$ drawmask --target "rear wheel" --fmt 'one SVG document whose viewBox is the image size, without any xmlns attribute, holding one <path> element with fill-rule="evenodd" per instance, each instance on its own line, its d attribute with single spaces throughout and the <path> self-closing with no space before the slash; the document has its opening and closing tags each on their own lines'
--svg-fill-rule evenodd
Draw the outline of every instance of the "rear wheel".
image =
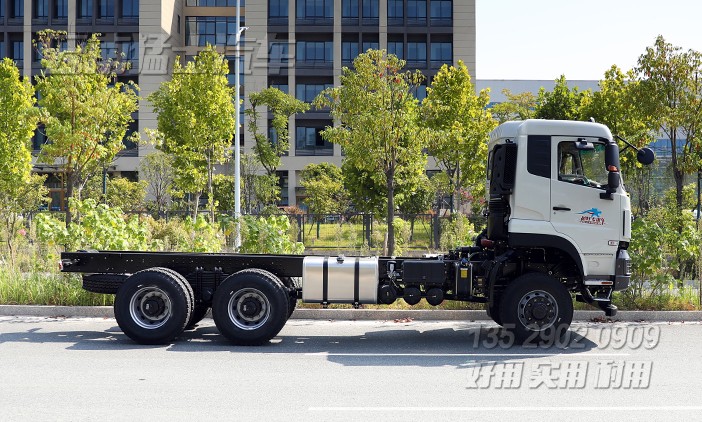
<svg viewBox="0 0 702 422">
<path fill-rule="evenodd" d="M 493 305 L 487 304 L 486 308 L 487 314 L 494 322 L 501 326 L 503 325 L 500 313 L 499 302 L 500 298 L 495 298 Z"/>
<path fill-rule="evenodd" d="M 279 279 L 269 272 L 256 269 L 246 269 L 229 276 L 215 291 L 212 306 L 212 312 L 215 323 L 220 332 L 232 342 L 239 345 L 258 345 L 265 344 L 279 333 L 287 320 L 289 309 L 289 295 L 287 290 Z"/>
<path fill-rule="evenodd" d="M 563 284 L 548 275 L 540 273 L 529 273 L 521 276 L 512 281 L 506 288 L 501 300 L 499 312 L 504 327 L 513 332 L 516 340 L 521 343 L 528 341 L 533 342 L 552 341 L 565 334 L 572 320 L 573 314 L 573 303 L 570 294 Z"/>
<path fill-rule="evenodd" d="M 116 295 L 114 306 L 115 317 L 119 326 L 126 335 L 136 342 L 143 344 L 163 344 L 169 342 L 182 333 L 190 316 L 192 306 L 191 297 L 188 293 L 187 288 L 181 280 L 162 268 L 152 268 L 135 273 L 129 277 L 119 289 Z"/>
<path fill-rule="evenodd" d="M 204 304 L 200 303 L 194 305 L 194 308 L 190 318 L 186 326 L 186 329 L 192 329 L 204 318 L 206 314 L 210 307 Z"/>
</svg>

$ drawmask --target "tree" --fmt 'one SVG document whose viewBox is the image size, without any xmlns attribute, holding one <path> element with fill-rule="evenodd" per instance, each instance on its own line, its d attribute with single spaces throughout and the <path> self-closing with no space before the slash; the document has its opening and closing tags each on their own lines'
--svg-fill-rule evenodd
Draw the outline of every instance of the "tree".
<svg viewBox="0 0 702 422">
<path fill-rule="evenodd" d="M 123 83 L 117 80 L 116 73 L 125 69 L 125 65 L 115 60 L 102 58 L 98 34 L 92 35 L 84 45 L 78 45 L 74 51 L 61 50 L 56 44 L 66 36 L 65 32 L 47 30 L 38 32 L 38 45 L 43 57 L 41 61 L 43 69 L 36 79 L 37 90 L 40 95 L 38 104 L 42 112 L 41 120 L 49 142 L 42 146 L 38 161 L 50 164 L 57 163 L 66 187 L 66 199 L 75 196 L 80 199 L 81 192 L 87 181 L 115 158 L 116 154 L 123 149 L 123 142 L 129 123 L 133 121 L 131 116 L 138 108 L 137 86 L 133 82 Z M 67 228 L 73 217 L 70 206 L 66 216 Z M 138 134 L 134 133 L 133 140 L 137 141 Z"/>
<path fill-rule="evenodd" d="M 672 169 L 676 192 L 675 198 L 678 210 L 682 211 L 684 177 L 686 172 L 700 169 L 701 144 L 699 137 L 699 129 L 702 122 L 701 102 L 702 90 L 702 82 L 699 77 L 702 63 L 702 56 L 699 52 L 692 50 L 685 51 L 665 41 L 662 36 L 658 36 L 653 46 L 646 48 L 646 52 L 640 56 L 635 71 L 639 82 L 638 97 L 651 120 L 651 129 L 665 134 L 669 140 Z"/>
<path fill-rule="evenodd" d="M 214 222 L 214 212 L 213 177 L 215 165 L 224 163 L 229 157 L 235 122 L 235 111 L 232 99 L 233 89 L 228 86 L 227 75 L 229 71 L 227 61 L 213 46 L 209 45 L 183 67 L 178 58 L 174 64 L 173 77 L 148 97 L 158 115 L 158 133 L 154 138 L 157 148 L 174 157 L 173 164 L 175 172 L 174 182 L 182 191 L 194 194 L 193 221 L 197 215 L 199 202 L 203 192 L 207 191 L 210 211 L 210 219 Z"/>
<path fill-rule="evenodd" d="M 514 94 L 508 89 L 503 89 L 502 93 L 508 100 L 493 106 L 490 110 L 491 114 L 500 124 L 507 121 L 518 120 L 524 120 L 534 118 L 536 106 L 536 96 L 531 92 L 526 92 Z"/>
<path fill-rule="evenodd" d="M 614 65 L 605 72 L 604 79 L 599 82 L 599 90 L 592 93 L 591 101 L 582 109 L 582 117 L 593 118 L 598 122 L 607 125 L 614 135 L 619 135 L 638 148 L 644 147 L 653 140 L 649 122 L 650 119 L 645 109 L 641 106 L 642 102 L 637 96 L 640 91 L 640 82 L 636 80 L 633 70 L 625 73 Z M 627 177 L 627 187 L 634 193 L 638 203 L 638 213 L 644 213 L 650 208 L 651 192 L 651 185 L 650 180 L 651 170 L 650 166 L 644 166 L 637 162 L 635 149 L 628 148 L 621 153 L 620 162 L 623 170 Z"/>
<path fill-rule="evenodd" d="M 20 79 L 19 71 L 11 59 L 5 58 L 0 63 L 0 134 L 0 217 L 6 237 L 5 241 L 7 246 L 11 262 L 14 263 L 14 242 L 22 223 L 20 216 L 24 212 L 38 209 L 48 192 L 43 185 L 44 177 L 31 174 L 32 166 L 30 141 L 36 127 L 38 118 L 34 104 L 34 90 L 28 78 Z"/>
<path fill-rule="evenodd" d="M 157 214 L 159 215 L 164 212 L 170 200 L 170 194 L 174 179 L 173 164 L 173 157 L 161 151 L 158 150 L 145 156 L 141 163 L 139 173 L 141 179 L 147 183 L 147 192 L 153 196 Z"/>
<path fill-rule="evenodd" d="M 432 132 L 432 140 L 429 144 L 428 151 L 436 160 L 440 168 L 448 175 L 453 198 L 452 209 L 460 209 L 461 189 L 467 189 L 474 193 L 482 192 L 485 175 L 485 163 L 487 159 L 487 143 L 489 133 L 495 128 L 496 124 L 487 108 L 489 101 L 489 89 L 482 90 L 476 95 L 468 70 L 463 62 L 459 61 L 457 66 L 443 65 L 427 90 L 427 97 L 422 105 L 426 125 Z"/>
<path fill-rule="evenodd" d="M 301 171 L 300 184 L 304 189 L 307 196 L 304 201 L 308 208 L 310 213 L 315 214 L 342 214 L 348 206 L 348 196 L 344 188 L 341 169 L 332 163 L 323 162 L 319 164 L 309 164 Z"/>
<path fill-rule="evenodd" d="M 561 75 L 558 79 L 555 80 L 555 85 L 552 91 L 547 91 L 542 87 L 539 91 L 536 103 L 536 108 L 535 117 L 541 119 L 572 120 L 581 120 L 581 108 L 588 102 L 590 95 L 590 90 L 579 91 L 578 87 L 569 88 L 565 76 Z"/>
<path fill-rule="evenodd" d="M 419 127 L 418 102 L 413 93 L 423 78 L 420 72 L 402 72 L 406 62 L 381 50 L 370 50 L 354 59 L 354 69 L 344 68 L 341 78 L 341 86 L 325 89 L 315 100 L 315 107 L 320 108 L 329 107 L 333 118 L 337 120 L 338 125 L 324 129 L 322 136 L 328 141 L 339 144 L 345 149 L 345 162 L 378 175 L 384 183 L 387 196 L 387 253 L 393 256 L 395 245 L 393 221 L 396 204 L 395 199 L 398 177 L 404 169 L 404 176 L 411 177 L 423 174 L 427 159 L 422 150 L 426 144 L 426 137 Z"/>
<path fill-rule="evenodd" d="M 404 199 L 399 205 L 399 210 L 403 217 L 410 220 L 410 234 L 409 241 L 413 241 L 415 223 L 418 215 L 425 213 L 430 210 L 435 199 L 436 191 L 433 185 L 427 176 L 425 174 L 424 177 L 416 186 L 415 190 L 404 195 Z"/>
<path fill-rule="evenodd" d="M 310 108 L 308 104 L 274 87 L 269 87 L 257 93 L 250 94 L 249 99 L 251 106 L 245 112 L 249 118 L 248 129 L 255 140 L 253 151 L 254 155 L 266 172 L 265 176 L 259 175 L 254 178 L 256 187 L 258 201 L 265 206 L 275 205 L 281 195 L 276 171 L 281 164 L 281 157 L 289 152 L 289 123 L 290 117 L 296 114 L 305 112 Z M 260 118 L 259 108 L 264 107 L 273 115 L 270 131 L 266 134 L 261 131 L 258 123 Z"/>
<path fill-rule="evenodd" d="M 92 199 L 97 203 L 103 203 L 112 208 L 118 208 L 125 212 L 145 210 L 145 202 L 147 183 L 146 181 L 132 181 L 123 177 L 106 177 L 104 188 L 106 193 L 103 195 L 103 182 L 102 178 L 94 177 L 87 183 L 83 193 L 84 199 Z"/>
</svg>

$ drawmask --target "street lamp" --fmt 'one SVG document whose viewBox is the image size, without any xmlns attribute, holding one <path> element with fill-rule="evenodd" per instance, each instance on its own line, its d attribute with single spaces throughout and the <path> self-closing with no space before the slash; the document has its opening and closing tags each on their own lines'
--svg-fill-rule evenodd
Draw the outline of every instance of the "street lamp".
<svg viewBox="0 0 702 422">
<path fill-rule="evenodd" d="M 234 248 L 237 253 L 241 246 L 241 202 L 240 193 L 241 189 L 240 184 L 240 124 L 241 126 L 240 117 L 240 42 L 241 36 L 248 27 L 240 28 L 240 0 L 236 1 L 236 26 L 235 49 L 235 113 L 236 117 L 235 132 L 235 166 L 234 170 L 235 186 L 235 210 L 234 214 L 235 220 L 235 235 Z"/>
</svg>

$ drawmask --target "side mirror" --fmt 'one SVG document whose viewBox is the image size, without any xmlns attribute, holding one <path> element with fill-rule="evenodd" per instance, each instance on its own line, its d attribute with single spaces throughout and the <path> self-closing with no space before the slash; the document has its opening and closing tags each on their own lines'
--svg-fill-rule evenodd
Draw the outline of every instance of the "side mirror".
<svg viewBox="0 0 702 422">
<path fill-rule="evenodd" d="M 645 165 L 649 165 L 654 161 L 655 157 L 654 151 L 649 148 L 642 148 L 638 150 L 637 155 L 637 161 L 642 164 Z"/>
<path fill-rule="evenodd" d="M 615 191 L 620 185 L 620 173 L 616 172 L 609 172 L 608 177 L 608 190 Z"/>
</svg>

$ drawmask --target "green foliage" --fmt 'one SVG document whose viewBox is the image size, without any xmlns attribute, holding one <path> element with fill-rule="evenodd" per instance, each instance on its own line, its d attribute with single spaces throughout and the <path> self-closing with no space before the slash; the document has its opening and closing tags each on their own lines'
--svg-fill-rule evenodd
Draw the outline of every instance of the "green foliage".
<svg viewBox="0 0 702 422">
<path fill-rule="evenodd" d="M 524 120 L 534 118 L 536 106 L 536 96 L 530 92 L 525 92 L 517 94 L 513 94 L 508 88 L 501 91 L 507 100 L 493 106 L 490 110 L 491 114 L 499 123 L 503 123 L 507 121 L 518 120 Z"/>
<path fill-rule="evenodd" d="M 556 81 L 553 91 L 547 91 L 542 87 L 539 92 L 536 103 L 535 117 L 542 119 L 571 120 L 582 120 L 581 109 L 589 102 L 590 96 L 590 90 L 579 91 L 578 87 L 569 88 L 565 76 L 561 75 Z"/>
<path fill-rule="evenodd" d="M 304 252 L 304 244 L 291 240 L 290 235 L 290 231 L 291 225 L 289 219 L 283 215 L 271 215 L 267 217 L 244 216 L 242 228 L 242 245 L 239 253 L 284 254 L 300 254 Z"/>
<path fill-rule="evenodd" d="M 235 196 L 234 187 L 235 183 L 234 176 L 222 174 L 215 174 L 213 177 L 213 182 L 214 202 L 215 206 L 218 211 L 231 211 L 235 209 Z"/>
<path fill-rule="evenodd" d="M 473 225 L 465 215 L 457 213 L 447 218 L 441 220 L 440 234 L 440 250 L 447 250 L 454 249 L 457 247 L 473 245 L 473 240 L 477 234 L 474 229 Z"/>
<path fill-rule="evenodd" d="M 343 181 L 343 176 L 340 168 L 331 163 L 322 163 L 318 164 L 308 164 L 301 173 L 300 184 L 304 189 L 307 196 L 304 200 L 305 205 L 307 205 L 310 213 L 315 214 L 339 214 L 344 212 L 349 206 L 348 196 L 344 188 Z"/>
<path fill-rule="evenodd" d="M 93 198 L 80 201 L 72 197 L 68 202 L 74 213 L 80 214 L 80 220 L 71 222 L 67 228 L 62 221 L 48 214 L 42 213 L 35 217 L 37 228 L 37 236 L 39 240 L 49 245 L 63 245 L 68 250 L 88 249 L 107 250 L 149 250 L 152 246 L 149 240 L 147 226 L 141 223 L 136 215 L 125 217 L 119 208 L 111 208 L 104 204 L 98 204 Z"/>
<path fill-rule="evenodd" d="M 103 195 L 103 181 L 102 177 L 93 177 L 87 182 L 83 195 L 84 199 L 93 199 L 97 202 L 101 202 L 105 203 L 112 208 L 118 208 L 124 211 L 144 211 L 147 181 L 137 181 L 135 182 L 123 177 L 108 177 L 105 181 L 106 195 Z"/>
<path fill-rule="evenodd" d="M 460 209 L 461 196 L 459 191 L 466 189 L 472 192 L 483 192 L 489 133 L 495 128 L 496 124 L 487 108 L 489 101 L 489 90 L 482 90 L 476 95 L 468 70 L 463 62 L 459 61 L 457 67 L 444 65 L 433 79 L 431 86 L 427 90 L 427 97 L 422 105 L 425 125 L 432 131 L 432 139 L 428 146 L 429 152 L 436 160 L 442 170 L 448 175 L 455 209 Z"/>
<path fill-rule="evenodd" d="M 386 55 L 385 51 L 369 50 L 354 59 L 354 69 L 344 68 L 341 78 L 341 86 L 325 89 L 313 102 L 317 108 L 330 107 L 331 116 L 340 123 L 333 127 L 328 127 L 321 133 L 325 140 L 342 145 L 345 153 L 345 162 L 372 176 L 385 185 L 387 204 L 386 208 L 388 231 L 387 253 L 393 255 L 395 246 L 393 220 L 396 205 L 395 201 L 396 189 L 402 177 L 416 180 L 423 174 L 427 160 L 422 150 L 427 144 L 426 134 L 419 126 L 418 102 L 413 94 L 423 77 L 420 72 L 402 72 L 405 62 L 392 55 Z"/>
<path fill-rule="evenodd" d="M 84 45 L 78 45 L 74 51 L 62 50 L 55 46 L 66 36 L 65 32 L 47 30 L 38 32 L 38 46 L 42 52 L 42 72 L 36 78 L 36 87 L 40 95 L 38 103 L 41 111 L 41 119 L 49 142 L 43 145 L 38 160 L 44 163 L 57 163 L 67 186 L 66 197 L 70 198 L 75 194 L 78 199 L 86 182 L 105 165 L 111 162 L 122 148 L 128 124 L 133 121 L 132 115 L 138 108 L 137 86 L 133 82 L 123 83 L 118 81 L 116 75 L 126 68 L 120 62 L 101 58 L 99 34 L 93 34 Z M 69 210 L 66 220 L 67 226 L 72 221 L 72 214 Z M 136 132 L 132 141 L 139 141 Z"/>
<path fill-rule="evenodd" d="M 158 115 L 158 133 L 151 133 L 158 149 L 173 156 L 174 182 L 181 191 L 194 194 L 193 221 L 197 213 L 199 199 L 203 192 L 207 191 L 210 202 L 211 220 L 214 220 L 213 191 L 212 179 L 215 165 L 224 163 L 230 156 L 231 142 L 235 127 L 235 113 L 232 99 L 233 89 L 228 86 L 227 76 L 229 72 L 227 61 L 213 46 L 208 46 L 183 67 L 179 59 L 175 61 L 172 80 L 162 83 L 160 88 L 148 97 Z"/>
<path fill-rule="evenodd" d="M 276 88 L 271 87 L 249 95 L 250 106 L 245 112 L 249 118 L 248 129 L 255 140 L 254 151 L 256 156 L 268 175 L 273 175 L 281 163 L 281 157 L 289 151 L 289 129 L 288 125 L 290 117 L 296 114 L 305 112 L 309 109 L 309 105 L 291 95 L 287 94 Z M 259 107 L 266 107 L 266 111 L 272 113 L 271 127 L 274 134 L 272 138 L 261 132 L 258 125 L 260 118 Z"/>
<path fill-rule="evenodd" d="M 702 66 L 702 54 L 693 50 L 684 51 L 680 48 L 666 42 L 662 36 L 658 36 L 653 46 L 646 48 L 646 52 L 640 56 L 635 72 L 638 80 L 637 98 L 650 120 L 649 129 L 663 132 L 670 141 L 671 165 L 675 182 L 677 208 L 682 211 L 682 193 L 685 173 L 702 168 L 702 150 L 699 129 L 702 124 L 702 81 L 699 76 Z"/>
<path fill-rule="evenodd" d="M 143 157 L 140 165 L 139 174 L 140 179 L 146 182 L 147 186 L 147 192 L 154 197 L 154 208 L 158 215 L 166 210 L 170 201 L 171 192 L 173 187 L 173 181 L 175 176 L 173 168 L 173 157 L 158 150 Z"/>
<path fill-rule="evenodd" d="M 15 261 L 15 244 L 18 237 L 18 232 L 23 225 L 21 214 L 38 209 L 45 200 L 48 191 L 43 185 L 45 177 L 31 174 L 32 165 L 30 141 L 37 123 L 38 116 L 34 107 L 33 88 L 28 78 L 21 80 L 18 70 L 11 59 L 5 58 L 0 63 L 0 124 L 0 223 L 5 234 L 4 239 L 11 263 Z"/>
</svg>

